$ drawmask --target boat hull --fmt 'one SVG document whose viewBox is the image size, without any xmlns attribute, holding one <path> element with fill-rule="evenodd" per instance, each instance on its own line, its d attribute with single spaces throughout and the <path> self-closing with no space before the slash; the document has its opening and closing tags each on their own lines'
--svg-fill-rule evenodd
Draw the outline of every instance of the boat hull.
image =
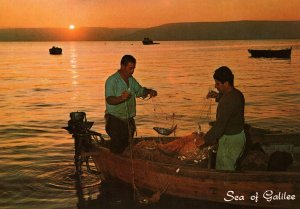
<svg viewBox="0 0 300 209">
<path fill-rule="evenodd" d="M 144 38 L 143 42 L 142 40 L 143 45 L 149 45 L 160 44 L 155 42 L 151 39 L 149 38 Z"/>
<path fill-rule="evenodd" d="M 289 49 L 272 50 L 261 50 L 249 49 L 248 51 L 251 55 L 251 57 L 258 58 L 282 58 L 287 59 L 291 58 L 291 52 L 292 48 L 287 48 Z"/>
<path fill-rule="evenodd" d="M 52 55 L 61 55 L 62 53 L 62 49 L 57 47 L 53 48 L 51 48 L 49 49 L 49 53 Z"/>
<path fill-rule="evenodd" d="M 162 191 L 166 194 L 178 197 L 212 201 L 217 202 L 244 205 L 285 208 L 297 208 L 300 204 L 300 172 L 271 172 L 263 171 L 241 172 L 219 171 L 212 169 L 205 169 L 194 166 L 169 164 L 140 159 L 132 159 L 123 155 L 118 155 L 114 154 L 104 147 L 94 147 L 96 155 L 93 155 L 92 157 L 99 172 L 107 178 L 113 177 L 127 183 L 132 184 L 134 173 L 134 183 L 138 188 L 151 190 L 152 192 Z"/>
</svg>

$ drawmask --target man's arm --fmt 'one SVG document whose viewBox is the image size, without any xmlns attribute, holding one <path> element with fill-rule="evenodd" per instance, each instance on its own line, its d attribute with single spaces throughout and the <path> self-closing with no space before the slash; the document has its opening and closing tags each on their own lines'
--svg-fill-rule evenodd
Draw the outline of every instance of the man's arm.
<svg viewBox="0 0 300 209">
<path fill-rule="evenodd" d="M 150 88 L 143 87 L 139 84 L 135 78 L 132 78 L 132 86 L 134 90 L 136 97 L 139 97 L 146 98 L 149 94 L 150 98 L 153 97 L 157 96 L 157 91 Z"/>
<path fill-rule="evenodd" d="M 110 105 L 117 105 L 122 103 L 131 97 L 131 95 L 128 91 L 124 91 L 120 94 L 122 95 L 117 95 L 116 87 L 117 83 L 116 79 L 110 77 L 106 80 L 105 85 L 105 94 L 106 102 Z"/>
<path fill-rule="evenodd" d="M 129 92 L 125 91 L 119 96 L 109 96 L 106 98 L 106 102 L 111 105 L 117 105 L 122 103 L 131 97 L 131 94 Z"/>
<path fill-rule="evenodd" d="M 207 144 L 212 144 L 216 143 L 219 138 L 223 135 L 227 124 L 230 118 L 234 108 L 234 106 L 229 103 L 225 103 L 218 107 L 219 108 L 220 108 L 218 116 L 218 119 L 217 117 L 215 123 L 213 126 L 204 136 L 204 138 Z"/>
</svg>

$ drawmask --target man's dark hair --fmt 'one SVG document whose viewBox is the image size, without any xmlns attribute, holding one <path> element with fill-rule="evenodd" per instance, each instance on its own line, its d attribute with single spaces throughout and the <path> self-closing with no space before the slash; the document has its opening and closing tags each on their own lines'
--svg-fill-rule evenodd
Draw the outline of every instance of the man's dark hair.
<svg viewBox="0 0 300 209">
<path fill-rule="evenodd" d="M 131 55 L 124 55 L 121 60 L 121 65 L 126 65 L 131 62 L 132 63 L 136 64 L 136 59 Z"/>
<path fill-rule="evenodd" d="M 214 79 L 221 82 L 223 85 L 227 80 L 228 82 L 231 86 L 234 86 L 234 76 L 231 70 L 226 66 L 221 66 L 223 67 L 218 68 L 215 72 L 213 76 Z"/>
</svg>

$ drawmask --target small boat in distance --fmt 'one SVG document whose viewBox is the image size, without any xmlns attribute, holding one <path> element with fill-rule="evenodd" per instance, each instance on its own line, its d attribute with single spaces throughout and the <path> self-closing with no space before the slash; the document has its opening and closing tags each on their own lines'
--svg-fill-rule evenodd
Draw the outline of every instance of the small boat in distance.
<svg viewBox="0 0 300 209">
<path fill-rule="evenodd" d="M 251 55 L 251 57 L 258 58 L 277 58 L 290 59 L 291 57 L 291 55 L 292 47 L 288 48 L 282 49 L 248 49 L 248 51 Z"/>
<path fill-rule="evenodd" d="M 58 55 L 62 54 L 62 48 L 57 47 L 53 46 L 53 47 L 49 49 L 49 53 L 52 55 Z"/>
<path fill-rule="evenodd" d="M 142 42 L 144 46 L 145 45 L 149 45 L 156 44 L 160 44 L 156 42 L 153 42 L 153 40 L 147 37 L 145 38 L 144 38 Z"/>
</svg>

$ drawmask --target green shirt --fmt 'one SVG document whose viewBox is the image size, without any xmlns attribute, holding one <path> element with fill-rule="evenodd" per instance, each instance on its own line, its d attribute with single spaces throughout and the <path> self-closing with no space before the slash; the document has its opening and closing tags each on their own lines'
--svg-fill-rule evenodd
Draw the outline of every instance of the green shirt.
<svg viewBox="0 0 300 209">
<path fill-rule="evenodd" d="M 237 89 L 233 88 L 233 90 L 227 94 L 225 94 L 219 99 L 219 103 L 217 108 L 216 121 L 212 128 L 208 131 L 204 137 L 206 142 L 215 142 L 224 135 L 235 135 L 240 133 L 244 128 L 244 112 L 245 100 L 243 94 Z"/>
<path fill-rule="evenodd" d="M 145 94 L 145 88 L 140 85 L 133 76 L 132 76 L 128 78 L 129 83 L 128 87 L 126 83 L 121 76 L 118 71 L 112 75 L 106 80 L 105 87 L 105 98 L 109 97 L 110 96 L 119 96 L 123 93 L 122 92 L 126 91 L 130 92 L 132 96 L 127 100 L 126 101 L 116 105 L 111 105 L 106 102 L 106 109 L 105 113 L 110 114 L 118 118 L 125 120 L 132 117 L 136 116 L 136 97 L 143 97 Z"/>
</svg>

